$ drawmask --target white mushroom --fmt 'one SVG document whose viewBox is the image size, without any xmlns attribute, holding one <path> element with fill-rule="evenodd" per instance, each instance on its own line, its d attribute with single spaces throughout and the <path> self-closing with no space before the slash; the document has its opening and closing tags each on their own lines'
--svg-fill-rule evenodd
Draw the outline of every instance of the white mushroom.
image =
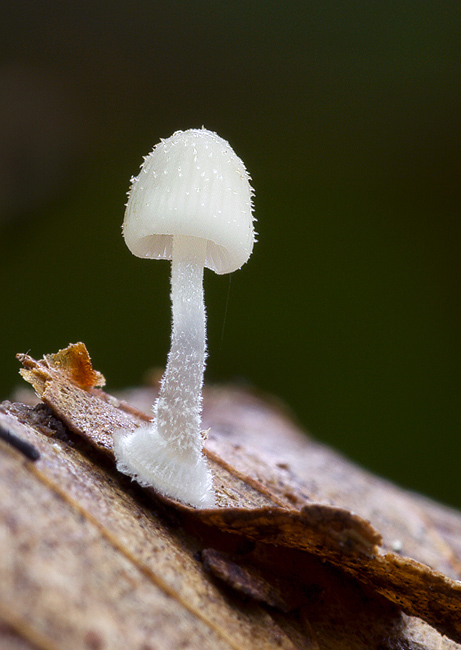
<svg viewBox="0 0 461 650">
<path fill-rule="evenodd" d="M 204 437 L 201 432 L 202 390 L 206 353 L 206 319 L 203 295 L 203 270 L 205 266 L 220 274 L 229 273 L 241 267 L 251 255 L 254 243 L 252 208 L 252 192 L 246 167 L 227 142 L 214 133 L 202 128 L 176 132 L 169 138 L 160 142 L 146 158 L 139 174 L 132 182 L 123 227 L 124 240 L 132 253 L 140 257 L 171 260 L 172 331 L 170 351 L 158 399 L 153 407 L 154 417 L 151 423 L 132 432 L 118 430 L 113 437 L 118 469 L 134 478 L 143 486 L 152 486 L 161 493 L 196 507 L 213 506 L 214 496 L 211 474 L 203 454 Z"/>
</svg>

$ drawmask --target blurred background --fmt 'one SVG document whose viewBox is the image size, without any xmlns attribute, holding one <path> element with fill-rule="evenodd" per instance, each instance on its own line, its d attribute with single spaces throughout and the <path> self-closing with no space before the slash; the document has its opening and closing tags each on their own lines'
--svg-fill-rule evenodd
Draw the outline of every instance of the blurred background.
<svg viewBox="0 0 461 650">
<path fill-rule="evenodd" d="M 0 224 L 2 315 L 0 326 L 0 398 L 7 398 L 20 383 L 15 353 L 30 351 L 36 358 L 80 340 L 86 343 L 96 368 L 106 375 L 109 391 L 142 382 L 149 368 L 165 365 L 170 336 L 169 263 L 139 260 L 128 252 L 120 233 L 129 181 L 154 144 L 174 131 L 204 125 L 228 140 L 253 176 L 259 241 L 249 262 L 231 278 L 206 272 L 205 283 L 209 340 L 208 382 L 242 381 L 282 398 L 305 429 L 376 473 L 461 508 L 460 454 L 461 406 L 459 158 L 460 110 L 459 1 L 264 1 L 260 2 L 151 0 L 52 1 L 18 0 L 0 7 Z"/>
</svg>

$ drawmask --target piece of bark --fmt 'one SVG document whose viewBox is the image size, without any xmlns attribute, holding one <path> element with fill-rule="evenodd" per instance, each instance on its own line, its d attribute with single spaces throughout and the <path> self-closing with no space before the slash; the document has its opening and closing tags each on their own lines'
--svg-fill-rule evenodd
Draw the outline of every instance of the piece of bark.
<svg viewBox="0 0 461 650">
<path fill-rule="evenodd" d="M 195 521 L 185 520 L 180 512 L 153 505 L 136 486 L 112 470 L 107 462 L 58 426 L 53 434 L 54 418 L 47 410 L 4 403 L 0 412 L 0 425 L 32 443 L 40 453 L 39 461 L 30 461 L 8 444 L 0 442 L 0 520 L 2 524 L 0 563 L 1 595 L 0 618 L 20 636 L 39 648 L 128 648 L 136 650 L 179 648 L 253 649 L 324 647 L 324 640 L 330 636 L 329 647 L 356 650 L 362 647 L 392 649 L 386 639 L 409 642 L 398 609 L 362 589 L 360 585 L 308 555 L 281 557 L 276 548 L 266 544 L 250 546 L 241 536 L 229 535 Z M 299 604 L 290 592 L 283 594 L 286 602 L 297 608 L 279 620 L 276 609 L 266 608 L 247 597 L 243 600 L 209 577 L 203 568 L 201 550 L 211 547 L 236 559 L 257 557 L 263 573 L 267 564 L 273 569 L 265 578 L 268 584 L 280 574 L 288 581 L 296 579 L 296 592 L 303 591 L 307 599 Z M 336 633 L 330 629 L 326 621 L 333 610 L 337 623 Z M 371 618 L 364 628 L 365 613 Z M 277 552 L 271 559 L 268 549 Z"/>
<path fill-rule="evenodd" d="M 204 424 L 212 428 L 207 448 L 218 494 L 218 508 L 200 512 L 154 495 L 154 509 L 138 499 L 150 492 L 136 487 L 136 509 L 130 499 L 126 478 L 113 472 L 111 434 L 115 427 L 134 427 L 148 416 L 94 388 L 84 375 L 82 383 L 72 372 L 72 349 L 37 362 L 23 355 L 24 373 L 52 412 L 4 404 L 0 424 L 37 446 L 42 457 L 35 463 L 23 460 L 23 466 L 50 489 L 67 496 L 125 558 L 144 568 L 140 572 L 152 579 L 153 566 L 146 567 L 145 528 L 136 534 L 136 525 L 141 506 L 144 517 L 153 518 L 162 502 L 170 518 L 174 512 L 182 544 L 187 537 L 186 557 L 202 550 L 201 560 L 212 575 L 246 597 L 247 628 L 231 638 L 231 647 L 276 647 L 281 638 L 287 647 L 378 648 L 417 647 L 411 638 L 430 638 L 441 647 L 456 647 L 423 626 L 401 616 L 396 604 L 409 614 L 422 617 L 439 630 L 460 641 L 460 585 L 442 574 L 459 575 L 459 550 L 449 542 L 461 529 L 461 518 L 454 512 L 437 507 L 406 493 L 360 470 L 334 453 L 304 437 L 281 411 L 244 391 L 212 390 L 205 394 Z M 172 565 L 166 585 L 183 606 L 200 601 L 206 625 L 232 630 L 235 621 L 219 599 L 221 591 L 202 594 L 204 580 L 208 590 L 212 584 L 203 574 L 191 585 L 186 577 L 196 569 Z M 261 622 L 255 612 L 269 616 L 273 638 L 264 638 L 259 646 L 252 639 Z M 411 548 L 416 562 L 375 546 L 381 541 L 376 529 L 383 531 L 385 547 Z M 332 611 L 338 623 L 336 631 L 325 622 Z M 355 500 L 356 510 L 371 520 L 375 527 L 349 510 Z M 92 449 L 63 429 L 62 424 L 92 445 Z M 171 521 L 160 544 L 165 549 L 165 538 L 171 543 Z M 270 616 L 254 604 L 255 600 L 269 605 Z M 158 545 L 158 523 L 148 537 Z M 109 504 L 116 507 L 116 517 L 108 517 Z M 421 564 L 430 558 L 433 570 Z M 143 392 L 135 393 L 142 407 Z M 54 443 L 45 437 L 54 431 Z"/>
</svg>

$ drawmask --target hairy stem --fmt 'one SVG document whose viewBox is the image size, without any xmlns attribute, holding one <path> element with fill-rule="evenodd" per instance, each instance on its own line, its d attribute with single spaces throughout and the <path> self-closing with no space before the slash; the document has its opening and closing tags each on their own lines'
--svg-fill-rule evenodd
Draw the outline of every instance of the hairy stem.
<svg viewBox="0 0 461 650">
<path fill-rule="evenodd" d="M 175 236 L 173 240 L 173 248 L 171 270 L 171 292 L 173 325 L 172 329 L 171 346 L 159 396 L 154 409 L 158 433 L 169 445 L 177 447 L 178 455 L 194 453 L 201 454 L 203 443 L 201 433 L 202 391 L 206 352 L 206 317 L 203 290 L 203 274 L 207 242 L 199 238 L 183 236 Z"/>
</svg>

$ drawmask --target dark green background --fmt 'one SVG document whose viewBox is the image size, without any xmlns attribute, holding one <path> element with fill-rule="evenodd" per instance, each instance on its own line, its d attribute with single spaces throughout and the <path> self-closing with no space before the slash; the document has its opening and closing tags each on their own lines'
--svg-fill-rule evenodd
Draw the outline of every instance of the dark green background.
<svg viewBox="0 0 461 650">
<path fill-rule="evenodd" d="M 177 130 L 204 125 L 229 140 L 246 164 L 255 182 L 259 240 L 250 262 L 231 278 L 206 273 L 205 286 L 209 325 L 208 381 L 245 380 L 286 400 L 300 422 L 314 434 L 380 474 L 461 507 L 460 454 L 460 339 L 459 102 L 460 98 L 459 1 L 357 2 L 204 2 L 138 0 L 87 2 L 17 0 L 0 8 L 0 202 L 2 305 L 0 336 L 1 396 L 6 397 L 19 382 L 15 352 L 28 351 L 39 356 L 81 339 L 87 344 L 96 367 L 107 376 L 109 390 L 139 382 L 148 368 L 165 364 L 169 340 L 169 264 L 140 260 L 130 255 L 119 234 L 129 180 L 155 142 Z"/>
</svg>

